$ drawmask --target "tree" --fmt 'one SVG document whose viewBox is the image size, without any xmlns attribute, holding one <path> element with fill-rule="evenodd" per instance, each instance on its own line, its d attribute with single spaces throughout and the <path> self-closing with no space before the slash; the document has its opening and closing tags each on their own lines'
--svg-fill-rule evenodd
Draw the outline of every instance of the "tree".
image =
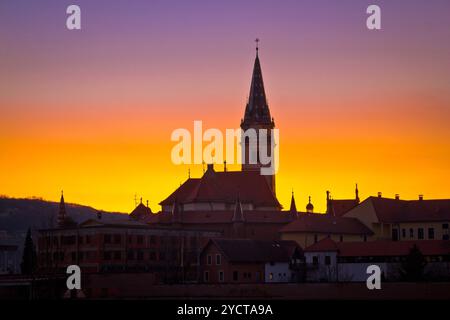
<svg viewBox="0 0 450 320">
<path fill-rule="evenodd" d="M 32 238 L 31 233 L 31 229 L 29 228 L 26 235 L 25 243 L 23 252 L 23 256 L 21 266 L 21 270 L 22 274 L 26 274 L 28 275 L 33 274 L 36 269 L 37 263 L 37 258 L 36 251 Z"/>
<path fill-rule="evenodd" d="M 425 266 L 427 263 L 425 258 L 417 246 L 418 245 L 414 245 L 410 250 L 409 254 L 407 255 L 405 260 L 401 266 L 401 274 L 404 280 L 409 281 L 419 281 L 423 280 Z"/>
</svg>

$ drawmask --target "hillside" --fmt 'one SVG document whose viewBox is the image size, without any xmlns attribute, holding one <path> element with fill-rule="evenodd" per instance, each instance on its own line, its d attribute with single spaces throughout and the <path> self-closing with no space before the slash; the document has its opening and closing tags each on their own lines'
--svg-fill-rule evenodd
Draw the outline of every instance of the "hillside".
<svg viewBox="0 0 450 320">
<path fill-rule="evenodd" d="M 27 199 L 18 199 L 14 198 L 0 197 L 0 230 L 5 231 L 12 234 L 23 233 L 30 227 L 35 230 L 38 229 L 56 227 L 56 219 L 58 211 L 59 203 L 35 198 Z M 88 206 L 66 203 L 66 213 L 78 223 L 90 218 L 96 218 L 98 210 Z M 102 219 L 107 220 L 124 219 L 124 214 L 116 212 L 108 212 L 102 211 Z"/>
</svg>

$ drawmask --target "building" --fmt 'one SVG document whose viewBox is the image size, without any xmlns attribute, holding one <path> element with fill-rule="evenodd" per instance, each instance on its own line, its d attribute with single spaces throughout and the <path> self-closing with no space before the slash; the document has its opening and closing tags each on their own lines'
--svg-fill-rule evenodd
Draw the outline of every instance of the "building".
<svg viewBox="0 0 450 320">
<path fill-rule="evenodd" d="M 301 248 L 293 241 L 268 241 L 245 239 L 211 239 L 203 250 L 200 257 L 200 262 L 203 276 L 202 279 L 204 283 L 254 283 L 287 282 L 297 282 L 301 280 L 303 261 L 303 254 Z"/>
<path fill-rule="evenodd" d="M 12 235 L 4 230 L 0 230 L 0 275 L 5 274 L 15 274 L 20 273 L 20 264 L 22 257 L 22 250 L 21 245 L 23 245 L 23 238 L 18 235 Z"/>
<path fill-rule="evenodd" d="M 301 247 L 305 248 L 323 239 L 330 238 L 337 242 L 352 241 L 366 241 L 372 237 L 373 232 L 356 218 L 335 216 L 320 214 L 300 214 L 299 218 L 282 227 L 279 231 L 280 237 L 283 240 L 291 240 L 296 241 Z"/>
<path fill-rule="evenodd" d="M 449 240 L 450 208 L 450 200 L 446 199 L 438 200 L 425 200 L 420 195 L 418 200 L 401 200 L 398 195 L 393 199 L 385 198 L 380 194 L 376 197 L 369 197 L 358 205 L 344 214 L 344 217 L 352 217 L 358 219 L 374 232 L 376 239 L 390 239 L 394 241 L 415 240 Z"/>
<path fill-rule="evenodd" d="M 4 244 L 0 244 L 0 274 L 15 274 L 20 272 L 20 268 L 19 247 L 18 245 Z"/>
<path fill-rule="evenodd" d="M 396 281 L 401 280 L 401 270 L 402 264 L 414 246 L 418 248 L 425 258 L 427 262 L 424 272 L 427 277 L 431 279 L 448 279 L 450 276 L 450 242 L 442 240 L 430 241 L 423 240 L 417 241 L 403 241 L 395 242 L 387 240 L 379 240 L 367 242 L 337 242 L 329 238 L 326 238 L 304 249 L 307 269 L 307 280 L 315 282 L 320 281 L 333 282 L 366 281 L 368 276 L 366 270 L 369 265 L 378 265 L 382 272 L 382 278 L 387 281 Z"/>
<path fill-rule="evenodd" d="M 39 232 L 40 236 L 38 240 L 38 263 L 40 273 L 64 273 L 68 265 L 75 264 L 79 265 L 83 273 L 140 272 L 146 272 L 155 274 L 155 282 L 180 281 L 194 281 L 198 280 L 199 255 L 201 250 L 208 240 L 223 235 L 218 232 L 170 228 L 158 228 L 143 222 L 135 220 L 135 216 L 126 217 L 122 220 L 111 222 L 103 222 L 100 215 L 97 219 L 90 219 L 78 225 L 66 225 L 67 218 L 63 197 L 60 203 L 60 210 L 58 216 L 60 224 L 58 228 L 41 230 Z M 141 205 L 137 210 L 143 210 Z"/>
</svg>

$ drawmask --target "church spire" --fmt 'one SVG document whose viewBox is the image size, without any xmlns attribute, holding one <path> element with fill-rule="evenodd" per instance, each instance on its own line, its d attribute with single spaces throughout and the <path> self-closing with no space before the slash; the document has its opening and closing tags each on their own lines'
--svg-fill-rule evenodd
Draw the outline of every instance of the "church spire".
<svg viewBox="0 0 450 320">
<path fill-rule="evenodd" d="M 63 191 L 61 191 L 61 195 L 58 214 L 57 221 L 58 226 L 60 227 L 64 226 L 66 219 L 66 212 L 64 198 Z"/>
<path fill-rule="evenodd" d="M 297 212 L 296 205 L 294 196 L 294 192 L 292 191 L 291 201 L 290 206 L 290 212 L 291 214 L 295 214 L 296 216 Z"/>
<path fill-rule="evenodd" d="M 269 108 L 267 103 L 262 74 L 259 56 L 259 39 L 256 39 L 256 53 L 250 89 L 250 93 L 243 118 L 240 126 L 243 131 L 241 147 L 242 151 L 242 171 L 258 171 L 263 167 L 269 167 L 269 165 L 261 163 L 260 155 L 264 152 L 274 161 L 275 140 L 271 133 L 275 126 L 273 119 L 270 114 Z M 265 178 L 274 195 L 276 194 L 275 179 L 275 174 L 271 175 L 265 175 Z M 267 140 L 263 140 L 259 141 L 261 134 L 266 134 Z M 257 137 L 252 139 L 250 138 L 251 132 L 255 132 Z M 251 129 L 249 136 L 246 137 L 247 130 Z M 265 148 L 262 148 L 262 144 L 265 144 Z M 272 167 L 275 164 L 271 163 Z"/>
<path fill-rule="evenodd" d="M 242 124 L 243 128 L 249 126 L 253 124 L 259 124 L 272 125 L 272 121 L 269 109 L 266 98 L 260 62 L 258 54 L 259 52 L 259 39 L 256 39 L 256 56 L 254 64 L 251 84 L 249 98 L 246 107 L 244 117 Z"/>
</svg>

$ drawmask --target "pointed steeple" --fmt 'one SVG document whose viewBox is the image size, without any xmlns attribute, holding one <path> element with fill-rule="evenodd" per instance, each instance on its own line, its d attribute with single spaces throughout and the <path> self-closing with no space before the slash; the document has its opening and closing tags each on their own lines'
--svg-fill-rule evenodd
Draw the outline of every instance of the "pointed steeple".
<svg viewBox="0 0 450 320">
<path fill-rule="evenodd" d="M 358 203 L 360 202 L 359 195 L 358 184 L 356 184 L 355 193 L 355 199 L 357 202 Z"/>
<path fill-rule="evenodd" d="M 236 202 L 234 211 L 232 219 L 232 222 L 244 222 L 244 216 L 242 206 L 238 195 Z"/>
<path fill-rule="evenodd" d="M 296 205 L 294 196 L 294 192 L 292 191 L 291 201 L 290 206 L 290 212 L 291 214 L 295 214 L 296 216 L 297 212 Z"/>
<path fill-rule="evenodd" d="M 66 219 L 66 211 L 64 199 L 63 191 L 61 191 L 61 195 L 58 214 L 57 221 L 58 226 L 60 227 L 64 226 Z"/>
<path fill-rule="evenodd" d="M 254 64 L 249 97 L 248 102 L 246 106 L 244 117 L 242 124 L 244 126 L 255 124 L 261 124 L 272 125 L 272 120 L 266 98 L 261 67 L 259 58 L 258 53 L 259 49 L 257 45 L 256 50 L 256 56 Z"/>
</svg>

